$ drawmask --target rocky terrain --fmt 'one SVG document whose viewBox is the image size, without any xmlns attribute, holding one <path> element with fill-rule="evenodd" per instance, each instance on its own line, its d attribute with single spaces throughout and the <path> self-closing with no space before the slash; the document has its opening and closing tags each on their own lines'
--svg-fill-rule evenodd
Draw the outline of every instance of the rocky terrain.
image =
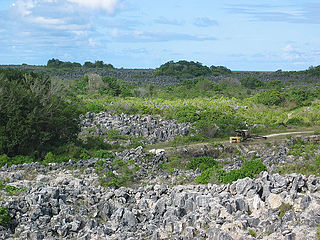
<svg viewBox="0 0 320 240">
<path fill-rule="evenodd" d="M 154 144 L 158 142 L 166 142 L 172 140 L 177 136 L 186 136 L 190 133 L 191 125 L 190 123 L 179 123 L 175 120 L 164 120 L 159 117 L 157 118 L 153 116 L 127 115 L 126 114 L 116 115 L 104 112 L 96 114 L 97 113 L 88 113 L 83 117 L 81 122 L 82 130 L 81 134 L 91 134 L 95 136 L 103 136 L 107 135 L 109 130 L 115 130 L 120 135 L 135 137 L 139 138 L 139 137 L 143 138 L 142 144 Z"/>
<path fill-rule="evenodd" d="M 273 172 L 277 165 L 299 160 L 296 156 L 289 155 L 290 142 L 287 140 L 271 146 L 264 144 L 221 145 L 212 147 L 204 145 L 192 153 L 196 155 L 213 155 L 218 152 L 228 152 L 233 153 L 241 151 L 242 156 L 248 158 L 254 155 L 260 158 L 268 167 L 268 172 L 262 172 L 255 179 L 245 178 L 229 184 L 220 184 L 195 185 L 193 179 L 200 174 L 200 170 L 177 170 L 170 174 L 158 167 L 160 163 L 168 162 L 167 151 L 160 151 L 152 156 L 141 147 L 116 153 L 115 157 L 125 162 L 134 161 L 140 168 L 136 177 L 137 182 L 129 187 L 107 188 L 101 187 L 96 163 L 102 159 L 91 159 L 77 162 L 71 160 L 67 163 L 43 165 L 36 163 L 0 168 L 0 179 L 8 185 L 16 187 L 23 190 L 12 194 L 1 189 L 0 205 L 7 208 L 12 219 L 8 228 L 0 227 L 0 239 L 200 239 L 230 240 L 235 239 L 315 239 L 319 236 L 320 212 L 320 178 L 312 175 L 307 177 L 296 173 L 283 176 Z M 240 166 L 244 158 L 232 153 L 229 158 L 216 158 L 220 161 L 226 161 L 225 169 L 234 169 Z M 113 159 L 103 159 L 104 171 L 116 171 L 112 166 Z M 315 141 L 318 145 L 319 136 L 301 138 L 306 142 Z M 188 184 L 180 185 L 178 179 L 183 176 Z M 188 153 L 194 150 L 186 148 L 183 152 Z"/>
</svg>

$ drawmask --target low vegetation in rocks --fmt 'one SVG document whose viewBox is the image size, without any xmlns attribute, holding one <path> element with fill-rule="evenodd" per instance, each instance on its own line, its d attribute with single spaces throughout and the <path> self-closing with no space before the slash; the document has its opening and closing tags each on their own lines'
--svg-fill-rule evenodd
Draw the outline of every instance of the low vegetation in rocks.
<svg viewBox="0 0 320 240">
<path fill-rule="evenodd" d="M 8 209 L 4 207 L 0 206 L 0 226 L 6 227 L 10 224 L 11 220 L 11 217 L 10 217 Z"/>
<path fill-rule="evenodd" d="M 206 184 L 210 182 L 213 183 L 231 183 L 239 179 L 245 178 L 246 177 L 253 178 L 258 174 L 263 171 L 267 170 L 267 167 L 259 160 L 250 160 L 243 163 L 240 169 L 231 170 L 230 172 L 226 172 L 220 167 L 216 164 L 214 166 L 210 167 L 207 165 L 208 166 L 204 168 L 204 166 L 206 166 L 200 163 L 198 166 L 200 169 L 200 167 L 205 169 L 203 171 L 200 176 L 199 176 L 195 179 L 196 183 L 201 184 Z"/>
</svg>

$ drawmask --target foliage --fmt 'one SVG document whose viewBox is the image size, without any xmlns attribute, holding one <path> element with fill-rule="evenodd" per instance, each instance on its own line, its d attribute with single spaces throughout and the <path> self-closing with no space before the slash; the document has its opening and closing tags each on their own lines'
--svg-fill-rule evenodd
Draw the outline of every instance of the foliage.
<svg viewBox="0 0 320 240">
<path fill-rule="evenodd" d="M 293 144 L 289 147 L 291 148 L 289 152 L 289 154 L 300 157 L 303 157 L 303 160 L 290 164 L 285 164 L 279 167 L 277 171 L 281 174 L 298 173 L 300 173 L 304 175 L 314 175 L 319 176 L 320 174 L 320 156 L 317 152 L 319 146 L 312 142 L 305 143 L 301 139 L 297 138 L 293 140 Z"/>
<path fill-rule="evenodd" d="M 309 75 L 314 76 L 320 76 L 320 65 L 319 65 L 315 67 L 311 67 L 306 71 Z"/>
<path fill-rule="evenodd" d="M 202 157 L 197 157 L 192 159 L 188 165 L 188 168 L 191 169 L 196 170 L 198 167 L 201 171 L 205 171 L 205 169 L 214 167 L 218 165 L 218 162 L 213 159 L 212 157 L 204 156 Z"/>
<path fill-rule="evenodd" d="M 201 174 L 201 175 L 196 178 L 196 183 L 201 184 L 206 184 L 210 182 L 218 182 L 227 184 L 246 177 L 254 178 L 255 175 L 263 171 L 267 170 L 266 166 L 259 160 L 251 160 L 246 162 L 242 165 L 240 169 L 236 170 L 231 170 L 230 172 L 226 172 L 218 165 L 205 169 Z"/>
<path fill-rule="evenodd" d="M 66 143 L 75 139 L 79 130 L 78 121 L 79 113 L 75 104 L 68 102 L 53 91 L 50 79 L 44 76 L 29 74 L 25 74 L 16 70 L 14 78 L 12 72 L 8 75 L 4 71 L 0 78 L 0 92 L 4 92 L 7 94 L 0 94 L 0 154 L 7 154 L 8 156 L 23 155 L 27 155 L 39 157 L 52 148 Z"/>
<path fill-rule="evenodd" d="M 158 68 L 155 71 L 155 75 L 159 75 L 178 76 L 182 78 L 183 78 L 203 76 L 207 75 L 211 73 L 210 68 L 207 67 L 198 62 L 192 62 L 194 61 L 189 62 L 184 60 L 183 60 L 176 62 L 170 61 L 162 65 Z"/>
<path fill-rule="evenodd" d="M 253 229 L 249 229 L 249 232 L 248 230 L 249 235 L 253 236 L 251 237 L 256 237 L 257 234 L 256 233 Z"/>
<path fill-rule="evenodd" d="M 301 139 L 300 138 L 296 138 L 293 140 L 293 144 L 289 146 L 291 148 L 289 152 L 289 154 L 296 156 L 300 156 L 307 157 L 307 155 L 314 155 L 314 154 L 318 148 L 318 147 L 315 143 L 310 141 L 306 143 Z"/>
<path fill-rule="evenodd" d="M 17 187 L 10 185 L 5 185 L 1 180 L 0 183 L 0 190 L 5 190 L 8 194 L 10 196 L 15 195 L 26 190 L 26 188 L 21 189 Z"/>
<path fill-rule="evenodd" d="M 74 62 L 73 63 L 68 61 L 69 62 L 65 62 L 58 59 L 53 58 L 47 61 L 47 67 L 52 68 L 79 68 L 83 66 L 80 63 Z M 88 61 L 84 63 L 83 67 L 90 68 L 102 68 L 110 70 L 113 70 L 114 68 L 112 64 L 106 64 L 102 61 L 95 61 L 95 63 L 93 63 L 89 61 Z"/>
<path fill-rule="evenodd" d="M 10 217 L 8 209 L 4 207 L 0 206 L 0 225 L 6 227 L 10 224 L 11 220 L 11 217 Z"/>
<path fill-rule="evenodd" d="M 127 186 L 131 185 L 137 180 L 136 178 L 136 174 L 140 167 L 131 160 L 130 160 L 126 162 L 119 159 L 115 159 L 112 164 L 112 166 L 114 170 L 113 171 L 109 170 L 105 175 L 100 176 L 100 182 L 103 187 L 108 187 L 112 186 L 116 188 L 118 188 L 122 186 Z"/>
<path fill-rule="evenodd" d="M 47 66 L 47 67 L 52 68 L 68 68 L 81 67 L 81 64 L 76 62 L 68 62 L 60 61 L 59 59 L 55 59 L 53 58 L 49 60 L 48 59 Z"/>
<path fill-rule="evenodd" d="M 247 76 L 249 77 L 245 77 L 240 80 L 242 86 L 252 89 L 256 89 L 260 87 L 264 86 L 264 82 L 263 82 L 260 80 L 252 76 Z"/>
<path fill-rule="evenodd" d="M 8 166 L 15 165 L 19 164 L 30 163 L 34 162 L 34 159 L 32 157 L 28 156 L 19 155 L 12 157 L 11 158 L 4 154 L 2 155 L 0 155 L 0 167 L 1 167 L 7 164 Z"/>
<path fill-rule="evenodd" d="M 213 75 L 216 76 L 228 74 L 231 74 L 232 72 L 231 70 L 224 66 L 216 66 L 212 65 L 211 67 L 210 65 L 210 69 Z"/>
<path fill-rule="evenodd" d="M 293 207 L 293 206 L 287 203 L 282 202 L 279 208 L 280 212 L 279 213 L 279 217 L 282 218 L 285 214 L 286 212 L 294 208 Z"/>
<path fill-rule="evenodd" d="M 263 104 L 269 106 L 279 106 L 284 103 L 285 97 L 283 93 L 279 91 L 273 90 L 265 92 L 256 95 L 254 98 L 255 99 L 257 103 Z"/>
<path fill-rule="evenodd" d="M 114 68 L 115 67 L 111 64 L 106 64 L 102 61 L 95 61 L 95 63 L 89 62 L 91 61 L 86 61 L 83 66 L 87 68 L 105 68 L 109 70 L 113 70 Z"/>
<path fill-rule="evenodd" d="M 213 168 L 209 168 L 203 171 L 195 180 L 196 183 L 199 184 L 217 183 L 221 183 L 222 177 L 225 173 L 226 172 L 222 169 L 218 167 L 211 167 Z"/>
<path fill-rule="evenodd" d="M 168 162 L 159 164 L 159 166 L 157 166 L 161 169 L 170 171 L 169 172 L 169 173 L 173 173 L 175 170 L 176 169 L 185 169 L 186 167 L 186 157 L 176 156 L 174 157 L 170 157 L 168 160 Z"/>
<path fill-rule="evenodd" d="M 261 162 L 262 161 L 258 159 L 256 160 L 251 160 L 243 163 L 240 170 L 242 171 L 245 177 L 254 178 L 255 175 L 263 171 L 266 171 L 267 169 L 265 165 Z"/>
<path fill-rule="evenodd" d="M 208 109 L 199 113 L 199 121 L 197 121 L 195 125 L 203 135 L 207 137 L 211 137 L 224 136 L 231 133 L 236 129 L 244 128 L 244 119 L 239 116 L 235 116 L 232 108 L 226 106 L 221 109 Z"/>
</svg>

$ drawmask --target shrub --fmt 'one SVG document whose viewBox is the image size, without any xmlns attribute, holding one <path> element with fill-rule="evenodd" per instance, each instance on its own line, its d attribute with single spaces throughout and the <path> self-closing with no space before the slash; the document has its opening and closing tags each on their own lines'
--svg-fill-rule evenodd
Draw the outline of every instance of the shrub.
<svg viewBox="0 0 320 240">
<path fill-rule="evenodd" d="M 131 160 L 130 159 L 127 163 L 119 159 L 117 159 L 112 163 L 112 167 L 116 170 L 112 171 L 108 171 L 104 176 L 100 176 L 100 182 L 102 186 L 107 187 L 113 186 L 114 187 L 118 188 L 122 186 L 128 186 L 132 184 L 133 184 L 136 179 L 136 172 L 140 169 L 138 165 L 136 164 Z"/>
<path fill-rule="evenodd" d="M 0 95 L 0 154 L 5 154 L 11 157 L 17 155 L 27 155 L 37 157 L 44 157 L 45 153 L 51 150 L 55 147 L 76 139 L 77 134 L 80 130 L 78 125 L 79 117 L 79 113 L 76 105 L 69 102 L 61 97 L 63 90 L 54 88 L 50 79 L 45 76 L 34 74 L 25 73 L 18 71 L 12 70 L 8 72 L 0 71 L 0 92 L 6 92 Z"/>
<path fill-rule="evenodd" d="M 113 153 L 109 151 L 103 149 L 99 149 L 101 150 L 98 150 L 93 153 L 93 157 L 96 158 L 113 158 L 115 157 Z"/>
<path fill-rule="evenodd" d="M 11 220 L 11 217 L 10 216 L 7 208 L 3 207 L 0 206 L 0 225 L 6 227 L 10 224 Z"/>
<path fill-rule="evenodd" d="M 243 171 L 244 176 L 247 177 L 253 178 L 255 175 L 263 171 L 266 171 L 267 169 L 265 165 L 260 161 L 262 160 L 252 160 L 244 163 L 243 164 L 241 167 L 241 171 Z"/>
<path fill-rule="evenodd" d="M 264 82 L 263 82 L 260 80 L 252 76 L 248 76 L 250 77 L 245 77 L 240 80 L 242 86 L 243 85 L 245 87 L 252 89 L 256 89 L 256 88 L 264 86 Z"/>
<path fill-rule="evenodd" d="M 264 92 L 255 96 L 256 102 L 259 103 L 269 106 L 274 105 L 272 106 L 277 106 L 281 105 L 285 101 L 285 97 L 283 93 L 279 91 L 267 91 L 269 92 Z"/>
<path fill-rule="evenodd" d="M 218 165 L 218 162 L 216 161 L 211 157 L 205 156 L 201 156 L 203 157 L 197 157 L 192 159 L 188 164 L 188 168 L 194 170 L 198 168 L 202 171 L 204 171 L 208 168 L 210 168 L 214 167 Z"/>
<path fill-rule="evenodd" d="M 4 166 L 4 165 L 9 163 L 10 158 L 5 154 L 1 155 L 0 156 L 0 167 Z"/>
<path fill-rule="evenodd" d="M 230 172 L 226 173 L 221 177 L 222 181 L 221 182 L 226 184 L 228 183 L 232 183 L 232 182 L 245 177 L 245 175 L 241 169 L 239 170 L 231 170 Z"/>
<path fill-rule="evenodd" d="M 203 171 L 201 175 L 196 178 L 196 183 L 201 184 L 206 184 L 209 182 L 218 182 L 228 184 L 226 183 L 231 183 L 239 179 L 241 179 L 247 177 L 253 178 L 254 176 L 262 171 L 264 171 L 267 169 L 265 165 L 259 160 L 252 160 L 245 162 L 241 167 L 241 169 L 236 170 L 232 170 L 228 173 L 226 172 L 220 167 L 216 165 L 212 167 L 208 168 Z"/>
<path fill-rule="evenodd" d="M 215 171 L 215 168 L 209 168 L 205 170 L 195 179 L 195 182 L 198 184 L 208 184 L 210 181 L 214 171 Z"/>
<path fill-rule="evenodd" d="M 256 233 L 253 229 L 249 229 L 248 233 L 253 237 L 256 237 Z"/>
</svg>

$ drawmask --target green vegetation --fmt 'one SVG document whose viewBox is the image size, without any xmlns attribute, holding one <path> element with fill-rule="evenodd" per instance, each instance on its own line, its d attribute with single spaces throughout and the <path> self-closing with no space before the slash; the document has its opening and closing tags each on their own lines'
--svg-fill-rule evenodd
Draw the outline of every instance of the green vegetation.
<svg viewBox="0 0 320 240">
<path fill-rule="evenodd" d="M 180 78 L 189 78 L 203 76 L 212 75 L 216 76 L 226 74 L 232 74 L 231 70 L 223 66 L 213 66 L 213 64 L 210 68 L 206 66 L 203 66 L 201 63 L 197 62 L 181 60 L 181 61 L 176 62 L 170 61 L 162 65 L 158 68 L 156 69 L 154 74 L 157 75 L 161 75 L 174 76 Z"/>
<path fill-rule="evenodd" d="M 249 77 L 245 77 L 240 80 L 242 86 L 246 87 L 250 89 L 256 89 L 260 87 L 264 86 L 264 83 L 260 80 L 254 77 L 250 76 Z"/>
<path fill-rule="evenodd" d="M 259 74 L 251 74 L 235 73 L 222 66 L 207 67 L 197 62 L 180 61 L 165 63 L 156 70 L 154 74 L 174 76 L 180 79 L 180 84 L 165 86 L 137 83 L 142 76 L 136 74 L 137 84 L 125 82 L 113 77 L 89 73 L 78 79 L 64 81 L 54 80 L 43 74 L 7 69 L 0 70 L 0 166 L 38 161 L 44 164 L 55 162 L 65 162 L 70 159 L 77 160 L 87 159 L 91 157 L 108 158 L 114 157 L 110 151 L 125 149 L 118 144 L 108 144 L 102 138 L 85 135 L 79 136 L 78 117 L 80 113 L 105 111 L 110 113 L 121 114 L 159 115 L 166 119 L 175 119 L 179 122 L 191 122 L 195 128 L 191 136 L 177 137 L 171 142 L 171 146 L 196 142 L 208 142 L 234 135 L 236 129 L 251 129 L 252 133 L 264 132 L 282 127 L 316 127 L 320 125 L 320 89 L 317 85 L 307 86 L 297 85 L 293 87 L 294 79 L 285 83 L 278 80 L 265 82 L 258 78 Z M 266 168 L 259 163 L 249 161 L 243 164 L 242 169 L 225 173 L 219 164 L 211 158 L 190 159 L 179 156 L 162 165 L 164 169 L 171 171 L 182 166 L 181 162 L 192 169 L 200 168 L 203 172 L 196 181 L 200 183 L 215 182 L 231 182 L 244 177 L 251 177 Z M 284 166 L 280 171 L 285 172 L 298 168 L 303 172 L 319 174 L 319 157 L 315 155 L 315 146 L 311 144 L 296 143 L 292 147 L 291 154 L 305 158 L 305 162 L 298 165 Z M 78 63 L 64 62 L 57 59 L 50 59 L 47 67 L 43 67 L 44 71 L 71 71 L 80 67 L 112 70 L 114 66 L 98 61 L 94 63 L 86 62 L 83 67 Z M 125 177 L 111 173 L 103 178 L 113 186 L 125 185 L 132 180 L 130 170 L 135 168 L 129 163 L 117 163 L 114 168 L 119 168 Z M 131 140 L 132 144 L 127 148 L 139 146 L 142 139 L 121 136 L 117 131 L 109 131 L 106 138 L 110 143 Z M 301 72 L 275 72 L 275 76 L 303 74 L 309 77 L 316 76 L 320 66 Z M 219 76 L 219 82 L 212 82 L 213 76 Z M 310 157 L 315 158 L 313 162 L 307 161 Z"/>
<path fill-rule="evenodd" d="M 79 63 L 75 62 L 65 62 L 58 59 L 53 58 L 47 61 L 47 67 L 52 68 L 67 68 L 65 69 L 74 68 L 79 68 L 83 66 Z M 89 61 L 88 61 L 84 63 L 83 67 L 88 68 L 102 68 L 110 70 L 113 70 L 114 68 L 112 64 L 106 64 L 102 61 L 95 61 L 95 63 L 93 63 Z"/>
<path fill-rule="evenodd" d="M 293 206 L 287 203 L 283 203 L 283 201 L 281 205 L 279 208 L 280 212 L 279 213 L 279 217 L 282 218 L 284 216 L 286 212 L 293 209 Z"/>
<path fill-rule="evenodd" d="M 318 145 L 312 142 L 308 142 L 306 143 L 299 138 L 294 138 L 296 139 L 292 139 L 293 143 L 290 147 L 291 148 L 289 152 L 289 154 L 302 158 L 302 160 L 296 162 L 291 164 L 285 164 L 279 167 L 278 166 L 278 171 L 280 174 L 299 173 L 306 175 L 313 175 L 320 176 L 320 156 L 318 152 Z"/>
<path fill-rule="evenodd" d="M 2 190 L 6 191 L 8 195 L 13 196 L 11 195 L 16 195 L 26 190 L 26 188 L 21 189 L 17 187 L 9 185 L 6 185 L 4 182 L 0 181 L 0 190 Z"/>
<path fill-rule="evenodd" d="M 205 66 L 198 62 L 194 62 L 192 61 L 190 62 L 183 60 L 175 63 L 176 62 L 171 61 L 164 64 L 157 68 L 155 72 L 155 75 L 165 75 L 181 77 L 186 78 L 191 77 L 195 77 L 207 75 L 211 72 L 209 67 Z"/>
<path fill-rule="evenodd" d="M 319 223 L 317 228 L 316 235 L 316 240 L 320 240 L 320 225 Z"/>
<path fill-rule="evenodd" d="M 221 165 L 216 164 L 212 167 L 207 168 L 195 179 L 196 183 L 201 184 L 206 184 L 210 182 L 215 183 L 231 183 L 239 179 L 241 179 L 247 177 L 254 178 L 255 175 L 263 171 L 267 170 L 266 166 L 259 160 L 251 160 L 244 163 L 243 164 L 239 170 L 232 170 L 228 173 L 223 170 L 221 166 Z M 201 166 L 203 170 L 205 165 L 202 161 L 194 161 L 193 163 L 197 162 L 197 165 L 192 165 L 192 167 L 195 167 L 200 168 L 200 165 Z M 209 162 L 210 161 L 206 160 L 205 163 Z M 206 166 L 210 166 L 209 164 Z"/>
<path fill-rule="evenodd" d="M 210 168 L 218 166 L 218 162 L 216 161 L 211 157 L 204 156 L 202 157 L 197 157 L 192 159 L 188 165 L 188 168 L 191 169 L 196 170 L 198 167 L 201 171 L 205 171 L 208 168 Z"/>
<path fill-rule="evenodd" d="M 113 187 L 118 188 L 122 186 L 129 186 L 133 184 L 137 181 L 137 177 L 136 174 L 139 169 L 140 169 L 138 165 L 136 164 L 131 160 L 130 159 L 127 163 L 119 159 L 115 159 L 112 164 L 113 171 L 110 170 L 105 173 L 106 170 L 104 169 L 103 165 L 103 161 L 98 161 L 96 164 L 96 170 L 99 174 L 99 176 L 100 184 L 104 187 L 108 187 L 112 186 Z"/>
<path fill-rule="evenodd" d="M 11 217 L 10 217 L 8 209 L 4 207 L 0 206 L 0 225 L 6 227 L 10 224 L 11 220 Z"/>
<path fill-rule="evenodd" d="M 54 86 L 48 77 L 11 70 L 1 70 L 0 77 L 0 154 L 5 154 L 11 157 L 18 155 L 27 155 L 37 157 L 41 157 L 51 148 L 60 146 L 75 139 L 79 130 L 78 121 L 79 112 L 76 105 L 65 100 L 62 96 L 58 86 Z"/>
<path fill-rule="evenodd" d="M 250 230 L 248 231 L 249 235 L 253 236 L 251 237 L 256 237 L 257 236 L 256 232 L 252 229 L 248 229 Z"/>
</svg>

